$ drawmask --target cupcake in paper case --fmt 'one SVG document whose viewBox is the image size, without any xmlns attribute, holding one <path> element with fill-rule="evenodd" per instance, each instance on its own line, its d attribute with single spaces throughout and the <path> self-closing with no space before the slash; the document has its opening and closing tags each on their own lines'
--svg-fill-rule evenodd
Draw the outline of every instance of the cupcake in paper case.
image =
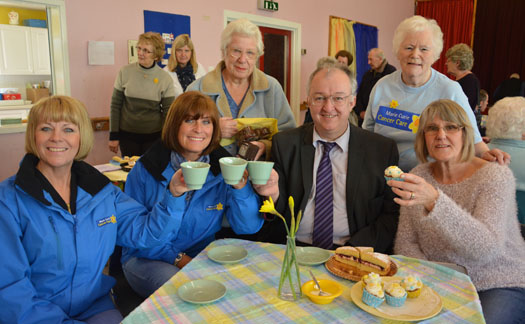
<svg viewBox="0 0 525 324">
<path fill-rule="evenodd" d="M 363 287 L 366 287 L 367 284 L 372 283 L 376 283 L 381 285 L 382 287 L 383 285 L 382 280 L 379 274 L 372 272 L 368 274 L 363 276 L 362 279 L 362 283 Z"/>
<path fill-rule="evenodd" d="M 395 307 L 399 307 L 403 306 L 405 302 L 407 297 L 407 293 L 403 287 L 398 283 L 391 283 L 385 290 L 385 295 L 386 303 L 391 306 Z"/>
<path fill-rule="evenodd" d="M 389 166 L 389 167 L 385 169 L 384 174 L 386 181 L 393 180 L 400 181 L 404 181 L 401 177 L 401 176 L 404 172 L 397 166 Z"/>
<path fill-rule="evenodd" d="M 415 276 L 410 275 L 402 279 L 401 286 L 406 290 L 408 298 L 415 298 L 419 296 L 421 292 L 421 287 L 422 289 L 423 285 L 420 279 L 416 276 Z"/>
<path fill-rule="evenodd" d="M 366 285 L 367 286 L 363 289 L 362 300 L 363 302 L 368 305 L 375 308 L 379 307 L 384 301 L 385 300 L 384 295 L 384 293 L 381 285 L 377 283 L 370 283 Z"/>
</svg>

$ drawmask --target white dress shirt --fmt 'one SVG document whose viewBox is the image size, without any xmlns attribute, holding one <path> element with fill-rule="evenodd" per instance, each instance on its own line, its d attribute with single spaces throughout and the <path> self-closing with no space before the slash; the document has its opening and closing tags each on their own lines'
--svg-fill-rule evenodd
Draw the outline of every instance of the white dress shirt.
<svg viewBox="0 0 525 324">
<path fill-rule="evenodd" d="M 344 134 L 335 140 L 336 145 L 330 152 L 330 156 L 332 168 L 333 188 L 333 244 L 343 245 L 350 237 L 346 204 L 346 186 L 348 153 L 348 146 L 350 135 L 350 127 L 348 126 Z M 314 127 L 313 138 L 313 144 L 315 148 L 313 175 L 313 183 L 298 231 L 296 235 L 297 240 L 305 243 L 312 244 L 312 238 L 314 223 L 316 180 L 317 171 L 323 152 L 323 142 L 327 142 L 319 136 Z"/>
</svg>

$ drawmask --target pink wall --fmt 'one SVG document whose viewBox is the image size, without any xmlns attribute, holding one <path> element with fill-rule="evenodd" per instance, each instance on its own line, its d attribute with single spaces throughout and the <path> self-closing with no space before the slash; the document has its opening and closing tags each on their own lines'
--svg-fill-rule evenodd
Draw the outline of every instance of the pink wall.
<svg viewBox="0 0 525 324">
<path fill-rule="evenodd" d="M 148 10 L 187 15 L 191 16 L 191 27 L 192 39 L 196 48 L 198 60 L 207 68 L 215 65 L 220 59 L 219 42 L 223 24 L 223 9 L 270 17 L 299 23 L 302 27 L 301 47 L 307 50 L 307 54 L 302 56 L 301 69 L 301 102 L 306 98 L 305 91 L 307 79 L 313 69 L 318 58 L 327 55 L 328 45 L 329 15 L 333 15 L 377 26 L 379 30 L 379 47 L 384 49 L 388 60 L 396 65 L 391 43 L 395 28 L 401 20 L 412 15 L 414 11 L 414 0 L 325 0 L 321 1 L 307 0 L 280 0 L 278 12 L 265 12 L 257 9 L 257 0 L 201 0 L 183 1 L 151 0 L 147 1 L 127 0 L 96 0 L 86 1 L 66 0 L 66 9 L 68 33 L 71 87 L 71 95 L 85 103 L 88 108 L 91 117 L 108 116 L 113 84 L 119 68 L 128 63 L 127 52 L 127 41 L 138 37 L 144 31 L 143 10 Z M 115 66 L 88 66 L 87 45 L 90 41 L 115 41 Z M 113 155 L 107 148 L 108 132 L 96 132 L 95 148 L 86 160 L 93 164 L 106 163 Z M 0 180 L 16 172 L 19 160 L 23 155 L 23 144 L 20 150 L 13 151 L 0 172 Z M 14 136 L 18 144 L 21 135 L 0 136 L 2 142 Z"/>
</svg>

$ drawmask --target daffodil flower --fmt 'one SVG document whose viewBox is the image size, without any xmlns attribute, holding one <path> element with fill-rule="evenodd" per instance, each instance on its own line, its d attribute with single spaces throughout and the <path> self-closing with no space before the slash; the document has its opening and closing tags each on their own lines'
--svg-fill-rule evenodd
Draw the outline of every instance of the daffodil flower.
<svg viewBox="0 0 525 324">
<path fill-rule="evenodd" d="M 390 103 L 390 108 L 394 108 L 394 109 L 398 107 L 399 105 L 399 104 L 396 100 L 392 100 Z"/>
</svg>

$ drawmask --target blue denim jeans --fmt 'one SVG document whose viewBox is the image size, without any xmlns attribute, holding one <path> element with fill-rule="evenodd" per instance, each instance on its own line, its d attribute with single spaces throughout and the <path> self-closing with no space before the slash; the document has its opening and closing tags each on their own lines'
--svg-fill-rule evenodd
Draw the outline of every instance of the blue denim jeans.
<svg viewBox="0 0 525 324">
<path fill-rule="evenodd" d="M 117 309 L 112 309 L 97 314 L 85 320 L 85 323 L 90 324 L 116 324 L 120 323 L 123 319 L 122 315 L 120 313 Z"/>
<path fill-rule="evenodd" d="M 495 288 L 478 292 L 482 307 L 484 316 L 487 324 L 514 324 L 525 323 L 525 288 Z"/>
<path fill-rule="evenodd" d="M 145 259 L 133 257 L 126 262 L 123 266 L 123 272 L 129 284 L 135 292 L 145 298 L 149 297 L 152 294 L 174 275 L 181 269 L 171 264 L 161 261 Z"/>
</svg>

